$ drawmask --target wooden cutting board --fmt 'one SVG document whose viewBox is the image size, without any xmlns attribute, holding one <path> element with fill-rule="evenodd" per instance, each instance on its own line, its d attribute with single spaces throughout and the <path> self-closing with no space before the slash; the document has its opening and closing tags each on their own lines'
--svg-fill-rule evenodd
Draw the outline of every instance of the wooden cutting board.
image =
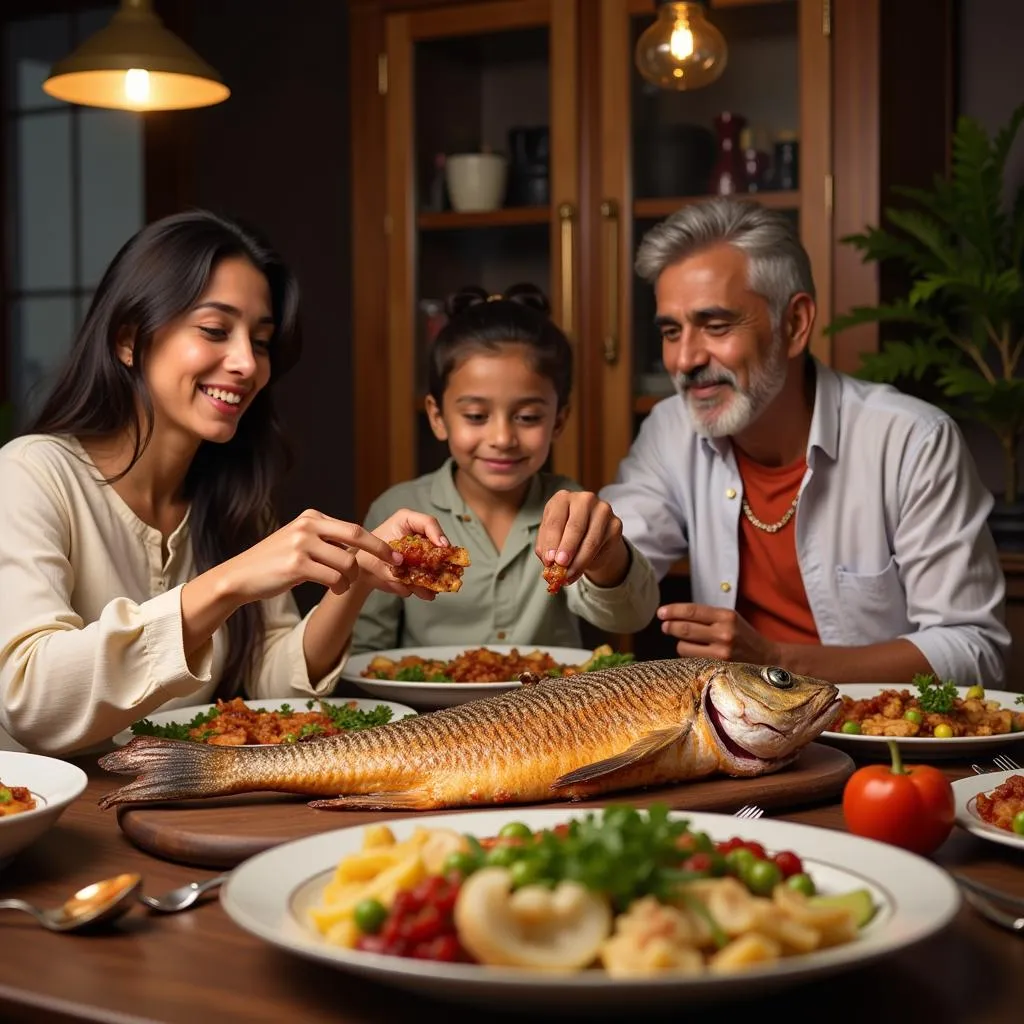
<svg viewBox="0 0 1024 1024">
<path fill-rule="evenodd" d="M 136 846 L 162 859 L 211 868 L 229 868 L 254 855 L 288 840 L 344 827 L 411 816 L 418 812 L 327 811 L 308 808 L 305 797 L 268 793 L 255 793 L 204 800 L 122 807 L 117 810 L 120 827 Z M 794 764 L 775 774 L 752 778 L 719 777 L 654 789 L 617 793 L 577 802 L 556 801 L 545 806 L 580 807 L 627 801 L 639 807 L 660 801 L 680 810 L 733 812 L 745 804 L 757 804 L 769 811 L 820 802 L 837 795 L 856 766 L 847 753 L 815 742 L 809 745 Z M 436 813 L 456 813 L 467 808 L 459 808 Z"/>
</svg>

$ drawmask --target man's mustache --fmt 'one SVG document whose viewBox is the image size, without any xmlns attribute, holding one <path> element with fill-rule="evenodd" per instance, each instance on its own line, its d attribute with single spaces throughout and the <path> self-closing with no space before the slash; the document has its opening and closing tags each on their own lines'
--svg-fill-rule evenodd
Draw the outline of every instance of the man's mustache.
<svg viewBox="0 0 1024 1024">
<path fill-rule="evenodd" d="M 675 383 L 678 390 L 683 391 L 693 387 L 703 387 L 717 385 L 723 385 L 730 386 L 735 388 L 737 384 L 735 376 L 729 371 L 721 367 L 704 366 L 692 371 L 676 373 L 675 378 Z"/>
</svg>

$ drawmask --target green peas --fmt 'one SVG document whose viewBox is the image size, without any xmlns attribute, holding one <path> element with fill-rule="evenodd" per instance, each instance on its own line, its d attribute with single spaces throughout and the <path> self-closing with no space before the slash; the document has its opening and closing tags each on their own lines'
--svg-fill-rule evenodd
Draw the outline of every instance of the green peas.
<svg viewBox="0 0 1024 1024">
<path fill-rule="evenodd" d="M 782 875 L 780 869 L 773 861 L 756 859 L 742 872 L 741 879 L 752 892 L 757 895 L 767 896 L 771 894 L 776 885 L 782 883 Z"/>
<path fill-rule="evenodd" d="M 541 865 L 537 860 L 530 858 L 523 858 L 513 862 L 509 869 L 513 888 L 519 888 L 537 881 L 541 873 Z"/>
<path fill-rule="evenodd" d="M 358 902 L 353 909 L 353 920 L 359 930 L 365 934 L 374 934 L 379 931 L 388 915 L 388 910 L 380 901 L 374 898 L 367 898 Z"/>
<path fill-rule="evenodd" d="M 742 847 L 728 851 L 725 855 L 725 862 L 730 871 L 741 878 L 743 878 L 744 873 L 757 859 L 751 850 Z"/>
<path fill-rule="evenodd" d="M 809 897 L 816 895 L 816 888 L 812 878 L 807 873 L 799 873 L 793 875 L 786 879 L 784 884 L 788 887 Z"/>
<path fill-rule="evenodd" d="M 909 709 L 904 713 L 903 718 L 908 721 L 920 725 L 923 720 L 923 717 L 920 711 L 916 709 Z"/>
<path fill-rule="evenodd" d="M 951 738 L 953 735 L 953 731 L 951 726 L 945 723 L 941 723 L 935 726 L 934 731 L 934 736 L 937 738 Z"/>
<path fill-rule="evenodd" d="M 480 865 L 479 859 L 472 854 L 462 851 L 454 851 L 445 858 L 442 867 L 442 875 L 454 872 L 466 877 L 473 873 Z"/>
<path fill-rule="evenodd" d="M 485 863 L 489 866 L 509 868 L 519 857 L 519 852 L 515 847 L 507 846 L 495 846 L 488 851 L 485 857 Z"/>
<path fill-rule="evenodd" d="M 965 699 L 974 699 L 983 700 L 985 696 L 985 691 L 983 686 L 979 684 L 971 686 L 967 691 Z"/>
<path fill-rule="evenodd" d="M 844 722 L 841 728 L 841 732 L 847 734 L 861 734 L 861 727 L 859 723 L 855 721 L 847 720 L 849 721 Z"/>
<path fill-rule="evenodd" d="M 500 829 L 498 834 L 500 838 L 524 840 L 532 838 L 533 832 L 528 826 L 521 822 L 514 821 L 506 824 Z"/>
<path fill-rule="evenodd" d="M 1024 811 L 1021 811 L 1016 814 L 1012 820 L 1012 831 L 1018 834 L 1024 835 Z"/>
</svg>

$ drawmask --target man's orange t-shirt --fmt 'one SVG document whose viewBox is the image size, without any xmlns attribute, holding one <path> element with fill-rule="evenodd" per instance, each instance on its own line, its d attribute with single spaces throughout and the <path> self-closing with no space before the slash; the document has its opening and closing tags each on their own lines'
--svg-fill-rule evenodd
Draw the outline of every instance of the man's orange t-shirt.
<svg viewBox="0 0 1024 1024">
<path fill-rule="evenodd" d="M 756 630 L 765 637 L 780 642 L 818 644 L 819 638 L 804 587 L 797 558 L 795 514 L 776 534 L 756 528 L 741 511 L 739 537 L 739 579 L 736 610 Z M 733 450 L 743 482 L 745 496 L 753 515 L 765 524 L 774 524 L 783 518 L 798 492 L 806 470 L 805 458 L 784 467 L 766 467 L 753 461 L 734 446 Z"/>
</svg>

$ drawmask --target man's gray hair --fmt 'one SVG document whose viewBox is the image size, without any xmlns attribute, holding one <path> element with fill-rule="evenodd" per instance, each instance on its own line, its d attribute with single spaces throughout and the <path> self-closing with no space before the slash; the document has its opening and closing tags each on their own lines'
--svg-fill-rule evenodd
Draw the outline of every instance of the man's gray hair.
<svg viewBox="0 0 1024 1024">
<path fill-rule="evenodd" d="M 722 243 L 730 244 L 746 254 L 749 262 L 749 287 L 767 300 L 774 330 L 778 328 L 791 298 L 800 291 L 815 297 L 815 287 L 809 258 L 790 219 L 784 213 L 766 208 L 754 201 L 729 197 L 717 197 L 685 205 L 644 235 L 635 262 L 636 272 L 653 285 L 666 268 L 708 247 Z"/>
</svg>

